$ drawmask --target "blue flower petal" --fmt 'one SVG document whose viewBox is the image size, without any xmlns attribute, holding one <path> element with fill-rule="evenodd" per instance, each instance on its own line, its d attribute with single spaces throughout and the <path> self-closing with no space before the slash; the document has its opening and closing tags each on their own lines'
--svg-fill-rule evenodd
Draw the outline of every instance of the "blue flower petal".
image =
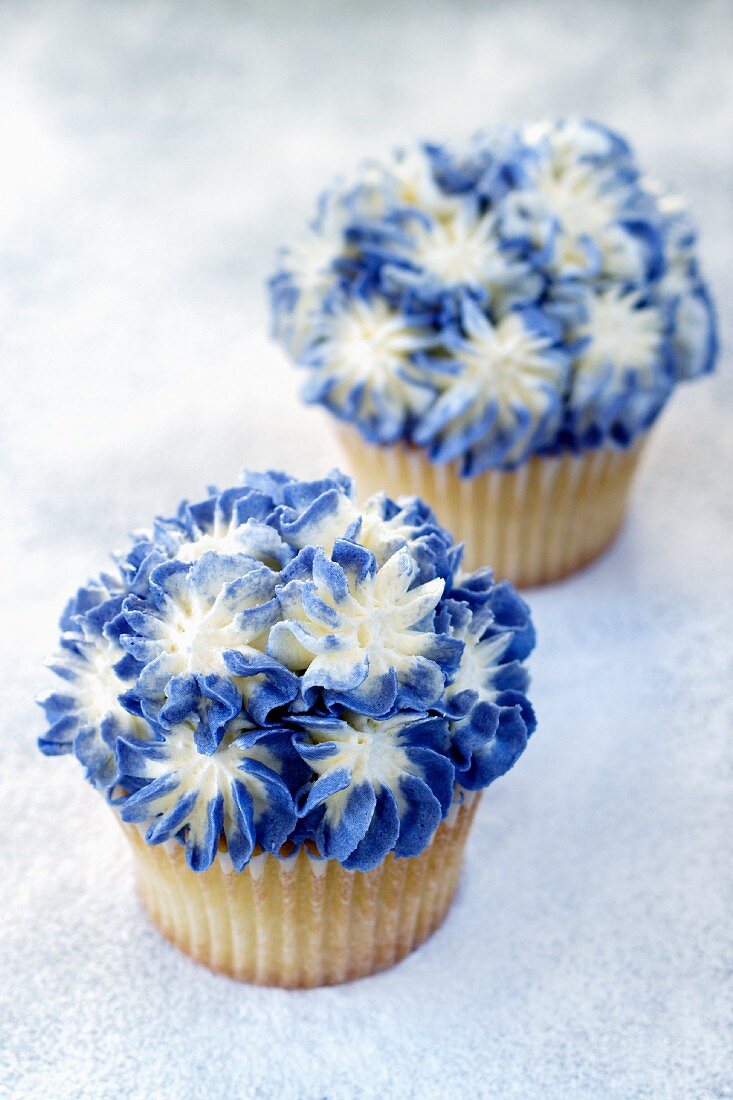
<svg viewBox="0 0 733 1100">
<path fill-rule="evenodd" d="M 382 787 L 377 796 L 369 825 L 363 837 L 348 857 L 343 860 L 343 866 L 348 870 L 368 871 L 379 865 L 387 854 L 394 849 L 400 832 L 400 819 L 396 801 L 392 791 L 387 787 Z"/>
<path fill-rule="evenodd" d="M 400 833 L 394 851 L 395 857 L 409 857 L 418 855 L 426 848 L 444 816 L 440 802 L 425 782 L 413 775 L 405 775 L 400 782 L 400 793 L 405 805 L 400 822 Z"/>
<path fill-rule="evenodd" d="M 376 805 L 376 796 L 371 783 L 365 782 L 361 784 L 352 786 L 346 799 L 342 812 L 333 812 L 328 804 L 315 839 L 322 854 L 327 858 L 343 861 L 347 859 L 367 833 Z"/>
</svg>

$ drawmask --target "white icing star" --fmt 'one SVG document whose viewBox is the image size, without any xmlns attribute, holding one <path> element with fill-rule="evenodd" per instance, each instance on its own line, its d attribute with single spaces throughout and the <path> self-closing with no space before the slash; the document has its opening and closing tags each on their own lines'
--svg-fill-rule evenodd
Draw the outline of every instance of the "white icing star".
<svg viewBox="0 0 733 1100">
<path fill-rule="evenodd" d="M 452 217 L 425 224 L 421 222 L 410 228 L 410 234 L 415 243 L 411 258 L 425 270 L 436 276 L 444 285 L 473 284 L 489 288 L 503 285 L 507 278 L 509 267 L 499 248 L 499 239 L 495 230 L 495 219 L 490 216 L 477 217 L 465 203 Z"/>
<path fill-rule="evenodd" d="M 617 287 L 590 296 L 588 300 L 588 318 L 575 335 L 589 338 L 589 343 L 574 362 L 575 374 L 595 376 L 611 371 L 618 381 L 628 369 L 638 372 L 642 381 L 651 379 L 662 334 L 662 319 L 658 311 L 651 307 L 638 307 L 638 295 L 634 293 L 623 294 Z"/>
<path fill-rule="evenodd" d="M 380 297 L 367 302 L 362 297 L 355 297 L 323 321 L 324 338 L 316 345 L 314 352 L 319 364 L 319 377 L 334 380 L 328 396 L 339 407 L 356 390 L 363 393 L 363 413 L 385 407 L 391 408 L 402 418 L 405 410 L 420 411 L 428 404 L 429 396 L 425 390 L 407 381 L 403 374 L 411 369 L 411 354 L 429 346 L 431 339 L 417 331 L 403 314 L 394 310 Z"/>
</svg>

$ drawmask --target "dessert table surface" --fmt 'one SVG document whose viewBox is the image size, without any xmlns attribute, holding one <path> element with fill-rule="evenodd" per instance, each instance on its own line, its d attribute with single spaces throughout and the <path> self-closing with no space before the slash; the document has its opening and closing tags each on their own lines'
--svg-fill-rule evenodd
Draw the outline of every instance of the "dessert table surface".
<svg viewBox="0 0 733 1100">
<path fill-rule="evenodd" d="M 336 172 L 413 136 L 463 136 L 487 123 L 582 111 L 628 133 L 650 171 L 688 195 L 702 230 L 702 252 L 728 338 L 733 297 L 731 171 L 733 19 L 726 3 L 584 3 L 321 2 L 29 0 L 0 6 L 0 503 L 3 518 L 0 680 L 5 718 L 0 747 L 0 1097 L 244 1097 L 310 1100 L 392 1097 L 699 1098 L 732 1096 L 731 887 L 733 519 L 733 383 L 725 355 L 717 377 L 679 390 L 654 432 L 622 535 L 603 559 L 571 580 L 529 593 L 540 640 L 531 665 L 539 729 L 515 771 L 488 790 L 480 806 L 456 903 L 442 929 L 417 953 L 389 972 L 350 985 L 302 993 L 252 988 L 206 972 L 165 943 L 141 913 L 123 835 L 72 759 L 46 760 L 34 747 L 43 722 L 33 696 L 52 687 L 42 662 L 55 645 L 57 616 L 66 599 L 135 528 L 211 483 L 230 484 L 243 465 L 318 475 L 340 460 L 325 415 L 298 404 L 298 377 L 269 339 L 264 289 L 277 246 L 301 230 L 317 192 Z"/>
</svg>

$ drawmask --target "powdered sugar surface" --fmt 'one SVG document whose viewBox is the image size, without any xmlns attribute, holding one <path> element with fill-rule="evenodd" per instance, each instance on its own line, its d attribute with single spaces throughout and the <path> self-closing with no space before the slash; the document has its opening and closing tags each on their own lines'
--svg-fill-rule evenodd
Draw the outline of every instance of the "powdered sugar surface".
<svg viewBox="0 0 733 1100">
<path fill-rule="evenodd" d="M 318 412 L 300 410 L 292 371 L 262 333 L 264 279 L 277 245 L 301 226 L 314 194 L 338 168 L 418 132 L 447 134 L 465 119 L 465 134 L 485 122 L 581 109 L 627 132 L 648 164 L 690 198 L 701 229 L 705 264 L 720 303 L 731 301 L 729 176 L 730 32 L 723 4 L 649 6 L 587 3 L 571 50 L 566 26 L 579 9 L 564 2 L 517 6 L 303 4 L 245 6 L 40 0 L 0 12 L 3 165 L 0 180 L 0 357 L 5 383 L 1 415 L 0 498 L 4 520 L 0 683 L 6 721 L 0 765 L 0 1095 L 64 1098 L 238 1096 L 300 1100 L 383 1097 L 720 1097 L 731 1095 L 730 874 L 727 830 L 731 801 L 730 611 L 733 600 L 730 369 L 677 395 L 658 428 L 623 537 L 604 561 L 567 583 L 530 595 L 540 643 L 531 663 L 540 728 L 518 768 L 486 794 L 477 818 L 459 896 L 445 927 L 422 949 L 391 972 L 348 986 L 304 993 L 249 988 L 205 972 L 160 940 L 137 906 L 124 838 L 73 760 L 44 761 L 32 743 L 43 723 L 32 696 L 50 685 L 39 663 L 53 645 L 63 598 L 142 520 L 213 480 L 228 485 L 241 467 L 288 466 L 301 476 L 316 475 L 341 458 Z"/>
</svg>

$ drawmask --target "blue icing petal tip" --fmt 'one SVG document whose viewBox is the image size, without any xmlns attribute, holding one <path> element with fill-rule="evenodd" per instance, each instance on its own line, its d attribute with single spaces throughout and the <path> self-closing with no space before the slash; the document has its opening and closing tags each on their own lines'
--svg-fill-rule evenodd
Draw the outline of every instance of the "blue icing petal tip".
<svg viewBox="0 0 733 1100">
<path fill-rule="evenodd" d="M 322 480 L 303 482 L 282 473 L 245 474 L 242 484 L 180 505 L 172 518 L 157 517 L 149 534 L 136 535 L 129 552 L 115 556 L 117 569 L 82 588 L 63 611 L 59 651 L 50 664 L 64 685 L 39 701 L 48 725 L 38 744 L 47 756 L 75 754 L 87 778 L 150 844 L 183 844 L 190 869 L 201 874 L 221 856 L 240 872 L 258 850 L 278 855 L 306 846 L 352 870 L 370 870 L 390 853 L 407 858 L 424 850 L 460 792 L 486 786 L 513 765 L 535 727 L 523 662 L 535 642 L 528 607 L 508 583 L 495 583 L 488 569 L 466 576 L 460 569 L 461 549 L 417 497 L 394 501 L 382 494 L 357 502 L 351 480 L 334 470 Z"/>
</svg>

